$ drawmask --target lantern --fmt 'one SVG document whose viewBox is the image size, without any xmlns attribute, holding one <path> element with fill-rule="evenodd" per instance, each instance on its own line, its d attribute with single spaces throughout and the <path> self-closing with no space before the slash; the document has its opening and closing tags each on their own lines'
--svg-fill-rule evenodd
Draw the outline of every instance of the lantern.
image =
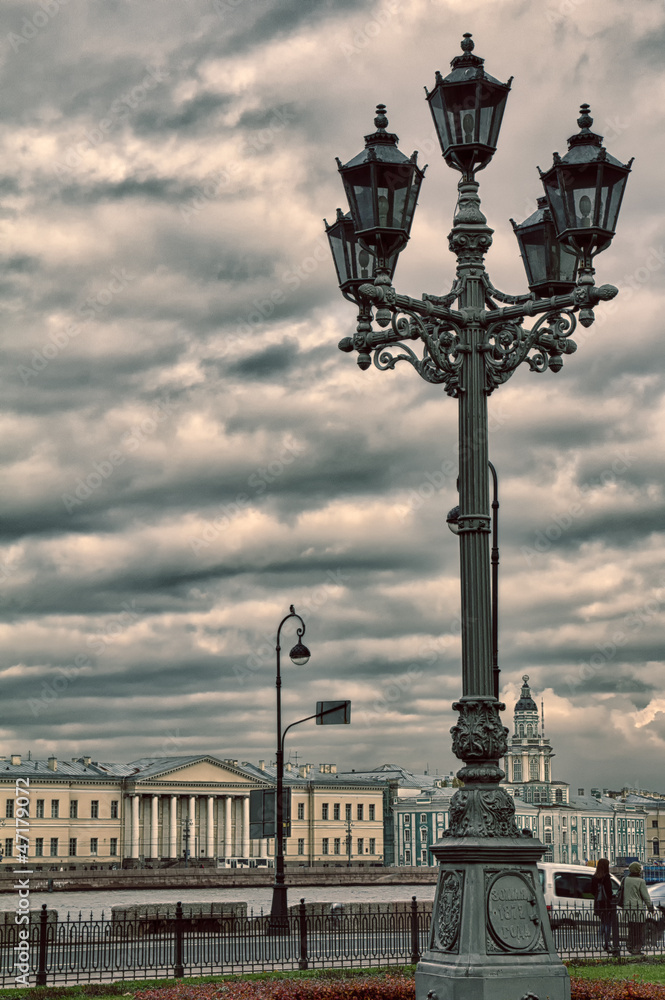
<svg viewBox="0 0 665 1000">
<path fill-rule="evenodd" d="M 373 253 L 382 264 L 402 250 L 408 240 L 418 196 L 424 173 L 417 165 L 417 152 L 408 158 L 397 148 L 398 136 L 385 130 L 388 123 L 384 105 L 378 105 L 374 121 L 377 131 L 365 137 L 365 149 L 345 165 L 337 161 L 346 192 L 356 236 L 361 246 Z"/>
<path fill-rule="evenodd" d="M 377 258 L 361 245 L 356 233 L 350 213 L 345 214 L 338 207 L 336 222 L 329 226 L 324 218 L 324 222 L 338 278 L 339 285 L 344 296 L 351 301 L 358 303 L 357 289 L 361 284 L 374 281 L 377 262 Z M 398 255 L 396 253 L 385 262 L 391 281 L 395 271 Z"/>
<path fill-rule="evenodd" d="M 530 289 L 539 297 L 548 297 L 571 292 L 575 285 L 578 259 L 558 241 L 554 224 L 545 197 L 539 197 L 537 203 L 537 210 L 521 224 L 511 221 L 518 242 Z"/>
<path fill-rule="evenodd" d="M 626 166 L 608 153 L 602 145 L 602 137 L 590 131 L 593 120 L 589 114 L 589 105 L 583 103 L 577 123 L 581 131 L 568 139 L 568 152 L 562 157 L 555 153 L 553 165 L 546 173 L 539 171 L 558 237 L 578 255 L 589 258 L 607 248 L 610 244 L 615 232 L 621 202 L 633 159 Z"/>
<path fill-rule="evenodd" d="M 475 172 L 485 167 L 490 161 L 496 149 L 503 114 L 512 79 L 504 85 L 483 70 L 483 58 L 473 55 L 474 44 L 470 34 L 466 33 L 461 44 L 463 55 L 453 58 L 449 75 L 444 79 L 437 70 L 435 88 L 427 96 L 443 155 L 448 165 L 460 171 L 466 180 L 472 180 Z"/>
</svg>

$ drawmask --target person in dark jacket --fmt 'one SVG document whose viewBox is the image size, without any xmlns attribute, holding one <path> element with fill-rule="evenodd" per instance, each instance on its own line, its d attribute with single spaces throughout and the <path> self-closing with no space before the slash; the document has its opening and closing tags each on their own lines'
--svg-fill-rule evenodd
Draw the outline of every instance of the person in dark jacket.
<svg viewBox="0 0 665 1000">
<path fill-rule="evenodd" d="M 632 862 L 629 867 L 629 872 L 623 882 L 623 907 L 628 920 L 628 936 L 627 945 L 628 951 L 632 954 L 640 955 L 644 946 L 645 926 L 645 910 L 654 913 L 654 905 L 648 892 L 645 880 L 641 876 L 642 868 L 640 862 Z"/>
<path fill-rule="evenodd" d="M 613 888 L 609 868 L 609 859 L 601 858 L 597 863 L 596 870 L 591 883 L 594 896 L 594 914 L 600 917 L 601 925 L 602 945 L 605 950 L 616 956 L 619 956 L 619 937 L 616 904 L 613 898 Z M 613 941 L 610 947 L 610 937 Z"/>
</svg>

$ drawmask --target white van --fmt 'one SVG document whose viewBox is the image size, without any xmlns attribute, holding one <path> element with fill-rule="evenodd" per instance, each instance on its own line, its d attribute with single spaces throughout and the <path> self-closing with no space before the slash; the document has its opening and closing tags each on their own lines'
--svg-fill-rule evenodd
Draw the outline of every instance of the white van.
<svg viewBox="0 0 665 1000">
<path fill-rule="evenodd" d="M 548 912 L 549 912 L 552 928 L 563 922 L 569 923 L 574 920 L 576 911 L 580 911 L 580 919 L 586 918 L 593 913 L 594 897 L 591 884 L 596 868 L 581 865 L 561 864 L 549 862 L 539 862 L 537 866 Z M 610 875 L 615 896 L 620 886 L 620 881 L 615 875 Z M 558 916 L 558 911 L 563 911 Z"/>
</svg>

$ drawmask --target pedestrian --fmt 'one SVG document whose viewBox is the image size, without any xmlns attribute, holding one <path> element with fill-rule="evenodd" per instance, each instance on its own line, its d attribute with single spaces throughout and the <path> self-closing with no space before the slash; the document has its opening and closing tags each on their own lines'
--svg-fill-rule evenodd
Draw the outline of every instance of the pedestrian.
<svg viewBox="0 0 665 1000">
<path fill-rule="evenodd" d="M 619 939 L 616 903 L 613 896 L 612 880 L 610 875 L 608 858 L 602 858 L 598 860 L 591 885 L 594 896 L 594 914 L 600 918 L 601 926 L 602 946 L 604 950 L 615 956 L 619 956 Z M 610 937 L 612 942 L 610 946 Z"/>
<path fill-rule="evenodd" d="M 645 909 L 648 908 L 650 912 L 654 912 L 654 905 L 648 892 L 645 880 L 641 877 L 642 865 L 638 862 L 634 862 L 629 865 L 629 873 L 623 880 L 623 900 L 622 904 L 628 920 L 628 936 L 627 945 L 628 951 L 632 954 L 641 955 L 644 943 L 644 931 Z"/>
</svg>

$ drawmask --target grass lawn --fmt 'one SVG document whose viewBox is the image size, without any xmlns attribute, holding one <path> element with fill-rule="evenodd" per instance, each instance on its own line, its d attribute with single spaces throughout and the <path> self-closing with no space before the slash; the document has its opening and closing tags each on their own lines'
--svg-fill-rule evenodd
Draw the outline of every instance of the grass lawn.
<svg viewBox="0 0 665 1000">
<path fill-rule="evenodd" d="M 665 963 L 624 962 L 620 964 L 616 963 L 610 964 L 590 964 L 576 965 L 572 963 L 566 963 L 570 976 L 584 979 L 607 980 L 618 980 L 665 984 Z"/>
<path fill-rule="evenodd" d="M 3 989 L 1 1000 L 64 1000 L 106 1000 L 110 997 L 133 996 L 137 993 L 160 988 L 172 988 L 179 983 L 190 988 L 200 984 L 228 983 L 235 981 L 251 981 L 313 979 L 331 979 L 348 980 L 356 977 L 375 976 L 414 975 L 416 966 L 392 966 L 383 968 L 310 970 L 299 972 L 268 972 L 243 975 L 188 977 L 182 980 L 167 979 L 151 980 L 121 981 L 113 983 L 93 983 L 76 986 L 60 986 L 32 987 L 28 989 Z M 582 980 L 618 981 L 659 984 L 665 984 L 665 963 L 635 962 L 593 964 L 580 964 L 566 963 L 571 977 Z"/>
</svg>

